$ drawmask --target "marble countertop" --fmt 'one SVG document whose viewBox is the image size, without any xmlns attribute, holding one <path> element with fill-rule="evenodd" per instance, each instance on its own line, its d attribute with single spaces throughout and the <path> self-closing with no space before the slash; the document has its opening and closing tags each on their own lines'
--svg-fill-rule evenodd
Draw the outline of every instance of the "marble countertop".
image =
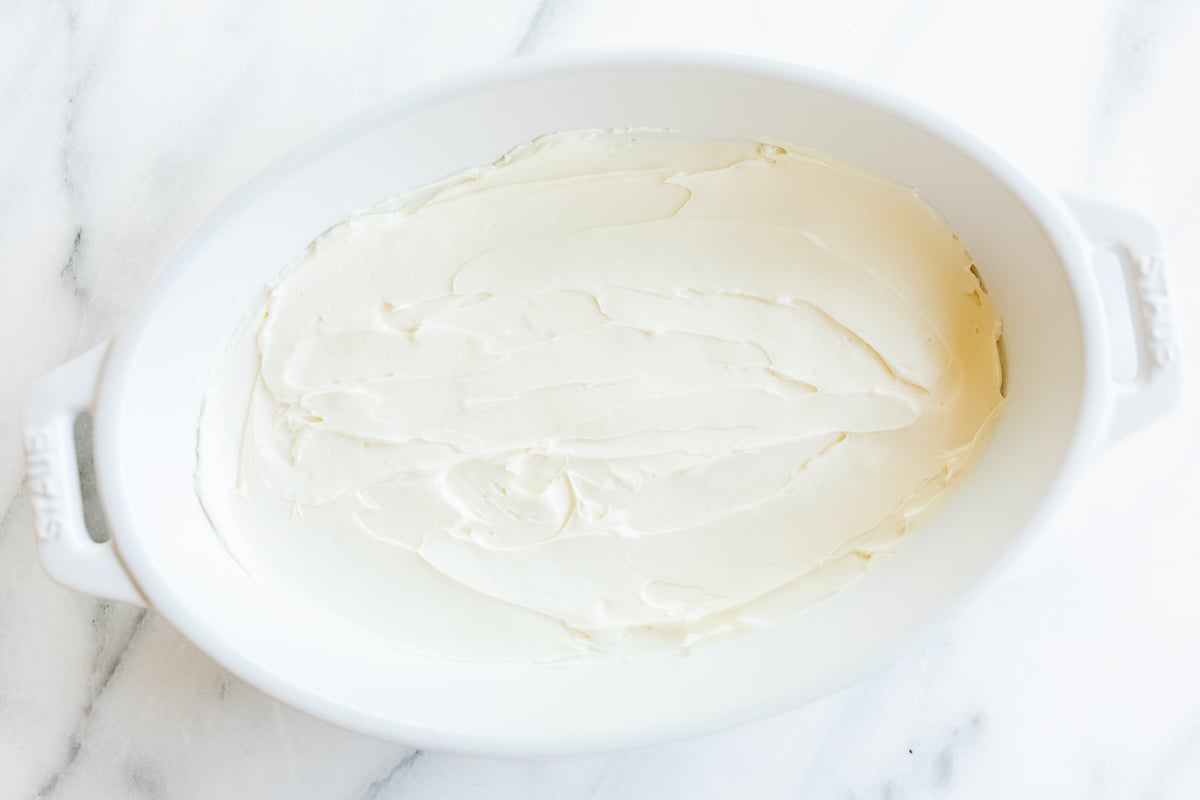
<svg viewBox="0 0 1200 800">
<path fill-rule="evenodd" d="M 924 104 L 978 134 L 1044 184 L 1139 209 L 1159 221 L 1168 239 L 1187 367 L 1200 372 L 1200 24 L 1200 5 L 1189 0 L 1016 0 L 1000 3 L 903 0 L 702 2 L 697 0 L 515 0 L 503 3 L 355 0 L 325 5 L 218 1 L 190 4 L 12 1 L 0 5 L 0 612 L 0 798 L 724 798 L 905 798 L 912 797 L 1195 798 L 1200 794 L 1200 402 L 1193 380 L 1178 412 L 1099 456 L 1047 531 L 1010 569 L 920 651 L 863 684 L 786 715 L 705 738 L 616 755 L 534 763 L 474 759 L 408 749 L 347 733 L 277 703 L 222 670 L 154 614 L 91 599 L 52 584 L 38 564 L 19 451 L 18 408 L 35 377 L 114 334 L 175 248 L 219 202 L 260 168 L 316 132 L 401 90 L 461 69 L 525 53 L 617 45 L 687 47 L 749 53 L 803 63 L 862 78 Z"/>
</svg>

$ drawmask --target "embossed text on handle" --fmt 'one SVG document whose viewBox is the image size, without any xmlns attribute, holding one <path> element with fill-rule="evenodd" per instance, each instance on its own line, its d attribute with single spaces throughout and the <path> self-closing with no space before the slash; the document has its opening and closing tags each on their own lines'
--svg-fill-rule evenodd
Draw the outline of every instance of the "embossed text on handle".
<svg viewBox="0 0 1200 800">
<path fill-rule="evenodd" d="M 1156 254 L 1133 259 L 1134 275 L 1140 310 L 1146 337 L 1146 348 L 1149 356 L 1147 369 L 1153 372 L 1175 363 L 1179 356 L 1175 324 L 1171 312 L 1164 259 Z"/>
</svg>

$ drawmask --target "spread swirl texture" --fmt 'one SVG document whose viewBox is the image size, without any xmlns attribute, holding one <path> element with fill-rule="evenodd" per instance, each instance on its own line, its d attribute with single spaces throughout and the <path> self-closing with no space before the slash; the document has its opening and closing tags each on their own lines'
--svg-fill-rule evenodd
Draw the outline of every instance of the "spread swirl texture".
<svg viewBox="0 0 1200 800">
<path fill-rule="evenodd" d="M 250 573 L 364 630 L 416 651 L 455 658 L 535 661 L 676 651 L 701 640 L 782 620 L 855 578 L 871 558 L 890 551 L 970 463 L 1001 410 L 1000 318 L 955 232 L 913 190 L 810 151 L 748 141 L 710 141 L 650 130 L 552 134 L 516 150 L 491 167 L 464 172 L 344 221 L 327 232 L 271 286 L 258 312 L 218 365 L 201 420 L 198 492 L 222 539 Z"/>
</svg>

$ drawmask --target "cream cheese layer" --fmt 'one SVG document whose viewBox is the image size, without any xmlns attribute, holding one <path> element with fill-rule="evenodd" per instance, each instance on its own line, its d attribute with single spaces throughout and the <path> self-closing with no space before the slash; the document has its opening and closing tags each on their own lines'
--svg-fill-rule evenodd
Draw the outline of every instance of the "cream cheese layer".
<svg viewBox="0 0 1200 800">
<path fill-rule="evenodd" d="M 254 577 L 405 649 L 454 658 L 540 661 L 676 651 L 702 639 L 784 619 L 856 577 L 871 557 L 888 551 L 970 463 L 1001 408 L 1000 319 L 955 231 L 910 189 L 811 151 L 745 141 L 703 140 L 649 130 L 552 134 L 515 150 L 491 167 L 463 172 L 332 227 L 277 280 L 217 368 L 201 421 L 197 490 L 224 543 Z"/>
</svg>

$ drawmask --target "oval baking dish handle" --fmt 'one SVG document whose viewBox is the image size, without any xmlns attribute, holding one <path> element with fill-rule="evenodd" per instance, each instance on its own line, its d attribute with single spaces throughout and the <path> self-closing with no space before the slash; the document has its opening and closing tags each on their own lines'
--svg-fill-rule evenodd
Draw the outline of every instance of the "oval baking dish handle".
<svg viewBox="0 0 1200 800">
<path fill-rule="evenodd" d="M 1132 324 L 1137 360 L 1136 372 L 1129 380 L 1111 376 L 1112 397 L 1107 444 L 1113 443 L 1165 414 L 1179 399 L 1182 375 L 1178 338 L 1170 299 L 1162 237 L 1150 220 L 1134 212 L 1068 196 L 1067 203 L 1091 243 L 1093 260 L 1102 253 L 1110 253 L 1120 264 Z M 1109 314 L 1108 325 L 1117 324 Z M 1109 369 L 1114 364 L 1110 356 Z"/>
<path fill-rule="evenodd" d="M 142 606 L 146 604 L 119 559 L 111 540 L 96 543 L 89 534 L 85 522 L 74 431 L 77 417 L 91 408 L 99 376 L 109 349 L 106 343 L 71 361 L 45 376 L 39 383 L 24 407 L 23 431 L 27 484 L 43 566 L 53 579 L 64 586 L 96 596 Z"/>
</svg>

